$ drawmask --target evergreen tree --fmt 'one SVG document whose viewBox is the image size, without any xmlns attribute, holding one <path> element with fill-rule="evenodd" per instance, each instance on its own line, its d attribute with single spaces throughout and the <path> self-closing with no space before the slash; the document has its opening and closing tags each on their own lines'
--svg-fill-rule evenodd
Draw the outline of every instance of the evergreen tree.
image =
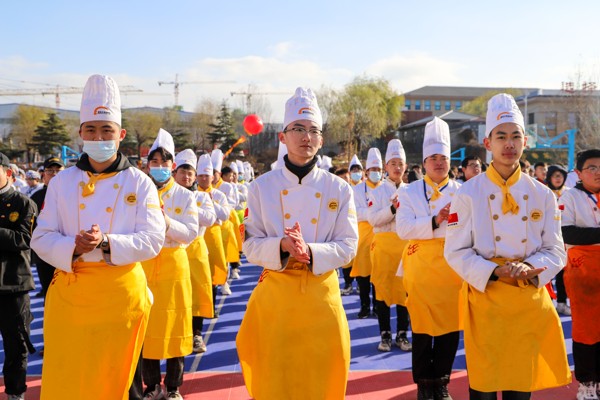
<svg viewBox="0 0 600 400">
<path fill-rule="evenodd" d="M 56 113 L 48 113 L 46 118 L 39 124 L 35 130 L 35 133 L 32 139 L 32 144 L 42 156 L 57 154 L 60 150 L 56 149 L 64 145 L 68 145 L 70 142 L 70 137 L 66 129 L 65 125 L 57 115 Z"/>
<path fill-rule="evenodd" d="M 213 148 L 216 144 L 224 153 L 234 144 L 237 139 L 235 130 L 233 126 L 233 120 L 232 115 L 226 103 L 224 101 L 220 107 L 219 113 L 217 114 L 216 123 L 209 124 L 211 131 L 207 134 Z"/>
</svg>

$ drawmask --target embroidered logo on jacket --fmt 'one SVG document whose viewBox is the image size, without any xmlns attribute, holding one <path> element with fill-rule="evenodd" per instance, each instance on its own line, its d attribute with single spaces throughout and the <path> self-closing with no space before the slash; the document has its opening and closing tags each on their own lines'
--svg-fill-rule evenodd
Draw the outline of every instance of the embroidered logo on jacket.
<svg viewBox="0 0 600 400">
<path fill-rule="evenodd" d="M 331 211 L 336 211 L 338 208 L 338 204 L 337 200 L 330 200 L 328 204 L 328 209 Z"/>
<path fill-rule="evenodd" d="M 543 212 L 542 211 L 538 209 L 535 209 L 531 211 L 530 217 L 532 221 L 536 222 L 541 220 L 543 216 Z"/>
<path fill-rule="evenodd" d="M 9 215 L 9 221 L 12 222 L 16 222 L 19 217 L 19 213 L 17 212 L 11 212 Z"/>
<path fill-rule="evenodd" d="M 448 221 L 448 226 L 453 226 L 457 225 L 459 221 L 458 214 L 456 213 L 452 213 L 448 215 L 447 223 Z"/>
<path fill-rule="evenodd" d="M 135 205 L 137 201 L 137 197 L 135 193 L 130 193 L 125 196 L 125 202 L 130 205 Z"/>
</svg>

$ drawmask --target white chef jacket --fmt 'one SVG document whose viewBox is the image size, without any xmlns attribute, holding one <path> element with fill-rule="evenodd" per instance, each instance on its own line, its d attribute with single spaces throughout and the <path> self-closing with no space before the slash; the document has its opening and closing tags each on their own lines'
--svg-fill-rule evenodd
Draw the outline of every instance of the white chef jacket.
<svg viewBox="0 0 600 400">
<path fill-rule="evenodd" d="M 312 255 L 312 269 L 316 276 L 348 264 L 356 254 L 358 239 L 358 230 L 352 189 L 348 184 L 334 175 L 315 166 L 303 179 L 300 185 L 298 177 L 285 167 L 264 174 L 250 184 L 247 205 L 247 215 L 245 219 L 245 238 L 243 249 L 248 261 L 270 270 L 284 270 L 289 259 L 282 260 L 280 256 L 280 243 L 284 236 L 284 228 L 293 226 L 295 222 L 299 222 L 304 240 L 310 248 Z"/>
<path fill-rule="evenodd" d="M 212 226 L 216 222 L 217 218 L 215 208 L 212 200 L 209 194 L 205 192 L 199 191 L 194 191 L 193 193 L 196 199 L 196 203 L 198 210 L 198 221 L 199 225 L 198 236 L 203 236 L 206 230 L 206 228 Z"/>
<path fill-rule="evenodd" d="M 357 218 L 358 222 L 368 222 L 368 204 L 371 192 L 377 188 L 372 189 L 367 185 L 366 181 L 364 181 L 352 187 L 354 194 L 354 198 L 357 214 Z"/>
<path fill-rule="evenodd" d="M 559 207 L 562 211 L 561 226 L 575 226 L 583 228 L 596 228 L 600 227 L 600 211 L 597 206 L 594 196 L 577 188 L 573 188 L 563 193 L 559 201 Z M 573 246 L 567 244 L 567 248 Z"/>
<path fill-rule="evenodd" d="M 195 239 L 198 235 L 198 210 L 195 197 L 193 193 L 175 182 L 171 188 L 162 194 L 163 206 L 164 213 L 170 218 L 170 225 L 166 232 L 166 236 L 164 248 L 185 247 Z"/>
<path fill-rule="evenodd" d="M 44 260 L 55 267 L 68 272 L 72 272 L 73 253 L 75 248 L 75 236 L 82 230 L 88 231 L 94 223 L 99 225 L 101 231 L 108 236 L 111 250 L 110 257 L 111 263 L 115 265 L 125 265 L 153 258 L 159 253 L 165 239 L 165 220 L 160 208 L 156 187 L 150 178 L 137 169 L 132 167 L 126 169 L 109 178 L 96 182 L 94 194 L 82 197 L 82 188 L 89 180 L 86 172 L 76 167 L 72 167 L 65 170 L 52 179 L 48 187 L 43 208 L 37 221 L 37 226 L 33 233 L 31 244 L 32 249 Z M 77 258 L 86 262 L 99 262 L 104 260 L 102 250 L 96 249 Z"/>
<path fill-rule="evenodd" d="M 550 189 L 523 173 L 520 180 L 510 187 L 510 193 L 519 205 L 519 212 L 515 215 L 510 212 L 502 214 L 502 202 L 503 198 L 501 188 L 495 184 L 483 173 L 467 181 L 457 192 L 452 202 L 447 229 L 444 254 L 450 266 L 466 281 L 477 290 L 483 292 L 493 271 L 498 265 L 489 259 L 496 257 L 523 260 L 536 268 L 547 267 L 545 271 L 538 275 L 538 287 L 543 287 L 565 266 L 566 258 L 560 225 L 560 214 L 555 197 Z"/>
<path fill-rule="evenodd" d="M 237 193 L 234 184 L 229 183 L 221 180 L 220 186 L 216 187 L 213 184 L 213 189 L 222 192 L 226 196 L 229 206 L 230 211 L 236 208 L 237 202 Z"/>
<path fill-rule="evenodd" d="M 224 193 L 214 188 L 211 190 L 213 205 L 214 206 L 217 219 L 215 222 L 216 224 L 221 225 L 225 221 L 229 219 L 231 209 L 227 198 Z"/>
<path fill-rule="evenodd" d="M 367 218 L 375 233 L 388 232 L 395 232 L 395 216 L 391 210 L 391 206 L 398 196 L 398 190 L 404 187 L 405 183 L 400 183 L 399 187 L 397 188 L 395 183 L 387 177 L 383 183 L 373 190 L 369 198 L 369 202 L 367 212 Z"/>
<path fill-rule="evenodd" d="M 437 229 L 433 230 L 432 223 L 432 218 L 438 214 L 440 210 L 453 200 L 455 194 L 461 185 L 457 182 L 453 180 L 449 180 L 448 184 L 443 188 L 441 188 L 441 196 L 435 200 L 430 200 L 434 192 L 433 188 L 425 183 L 423 179 L 408 184 L 403 190 L 398 190 L 398 198 L 400 205 L 396 214 L 396 232 L 401 239 L 408 240 L 424 240 L 436 238 L 445 238 L 447 222 L 443 221 Z"/>
</svg>

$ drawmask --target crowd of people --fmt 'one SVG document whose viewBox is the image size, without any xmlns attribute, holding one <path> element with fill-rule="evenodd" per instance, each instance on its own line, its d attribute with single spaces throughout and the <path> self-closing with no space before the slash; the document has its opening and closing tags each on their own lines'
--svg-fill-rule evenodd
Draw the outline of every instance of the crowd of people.
<svg viewBox="0 0 600 400">
<path fill-rule="evenodd" d="M 345 396 L 350 360 L 350 334 L 341 296 L 353 294 L 353 281 L 361 300 L 357 318 L 377 317 L 380 341 L 375 351 L 390 352 L 395 347 L 412 354 L 412 373 L 418 400 L 452 400 L 448 387 L 461 330 L 464 334 L 470 400 L 494 400 L 500 391 L 504 400 L 530 399 L 532 391 L 567 385 L 572 381 L 559 314 L 572 317 L 575 375 L 579 383 L 577 400 L 597 400 L 600 392 L 600 331 L 594 322 L 600 315 L 596 273 L 600 211 L 600 149 L 579 152 L 575 171 L 539 162 L 532 167 L 522 158 L 526 140 L 523 117 L 510 94 L 497 94 L 488 103 L 484 146 L 493 156 L 489 165 L 476 156 L 468 156 L 456 167 L 450 165 L 450 131 L 445 121 L 435 117 L 425 128 L 422 163 L 409 167 L 401 140 L 388 141 L 384 157 L 377 148 L 370 148 L 364 166 L 356 155 L 346 167 L 335 168 L 330 157 L 316 155 L 323 145 L 323 121 L 315 94 L 300 87 L 286 103 L 278 157 L 271 171 L 256 177 L 250 163 L 232 160 L 227 166 L 219 149 L 199 157 L 190 148 L 176 152 L 172 136 L 161 128 L 141 169 L 135 167 L 117 150 L 123 137 L 119 88 L 112 78 L 94 74 L 85 85 L 80 113 L 83 153 L 76 165 L 66 168 L 60 158 L 47 158 L 40 171 L 27 171 L 24 183 L 19 169 L 0 153 L 0 220 L 2 332 L 5 354 L 4 379 L 9 400 L 25 399 L 27 354 L 35 351 L 28 336 L 31 319 L 29 292 L 35 288 L 29 262 L 36 265 L 45 300 L 42 399 L 181 399 L 185 355 L 208 351 L 203 339 L 204 319 L 216 318 L 216 296 L 231 294 L 230 280 L 240 278 L 240 254 L 264 269 L 251 295 L 235 342 L 247 390 L 255 399 L 341 399 Z M 397 312 L 395 331 L 391 325 L 391 308 Z M 166 360 L 166 376 L 161 375 L 160 360 Z M 345 282 L 340 289 L 338 268 Z"/>
</svg>

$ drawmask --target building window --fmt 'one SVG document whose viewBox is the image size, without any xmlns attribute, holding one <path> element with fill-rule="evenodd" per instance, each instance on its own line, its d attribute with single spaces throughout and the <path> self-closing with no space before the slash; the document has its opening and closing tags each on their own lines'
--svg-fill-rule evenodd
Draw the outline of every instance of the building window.
<svg viewBox="0 0 600 400">
<path fill-rule="evenodd" d="M 445 110 L 447 111 L 451 110 L 451 101 L 445 101 Z"/>
<path fill-rule="evenodd" d="M 462 102 L 460 101 L 456 101 L 455 104 L 455 110 L 460 111 L 462 107 Z"/>
<path fill-rule="evenodd" d="M 427 111 L 431 110 L 431 101 L 429 100 L 425 100 L 425 110 Z"/>
<path fill-rule="evenodd" d="M 533 113 L 528 113 L 528 124 L 531 125 L 529 124 L 534 124 L 535 122 L 535 114 Z"/>
<path fill-rule="evenodd" d="M 441 102 L 439 101 L 435 101 L 435 106 L 434 106 L 436 111 L 442 110 L 441 109 Z"/>
<path fill-rule="evenodd" d="M 411 108 L 411 101 L 409 100 L 405 100 L 405 108 L 406 110 L 410 110 Z"/>
<path fill-rule="evenodd" d="M 421 110 L 421 101 L 419 100 L 415 100 L 415 110 Z"/>
</svg>

